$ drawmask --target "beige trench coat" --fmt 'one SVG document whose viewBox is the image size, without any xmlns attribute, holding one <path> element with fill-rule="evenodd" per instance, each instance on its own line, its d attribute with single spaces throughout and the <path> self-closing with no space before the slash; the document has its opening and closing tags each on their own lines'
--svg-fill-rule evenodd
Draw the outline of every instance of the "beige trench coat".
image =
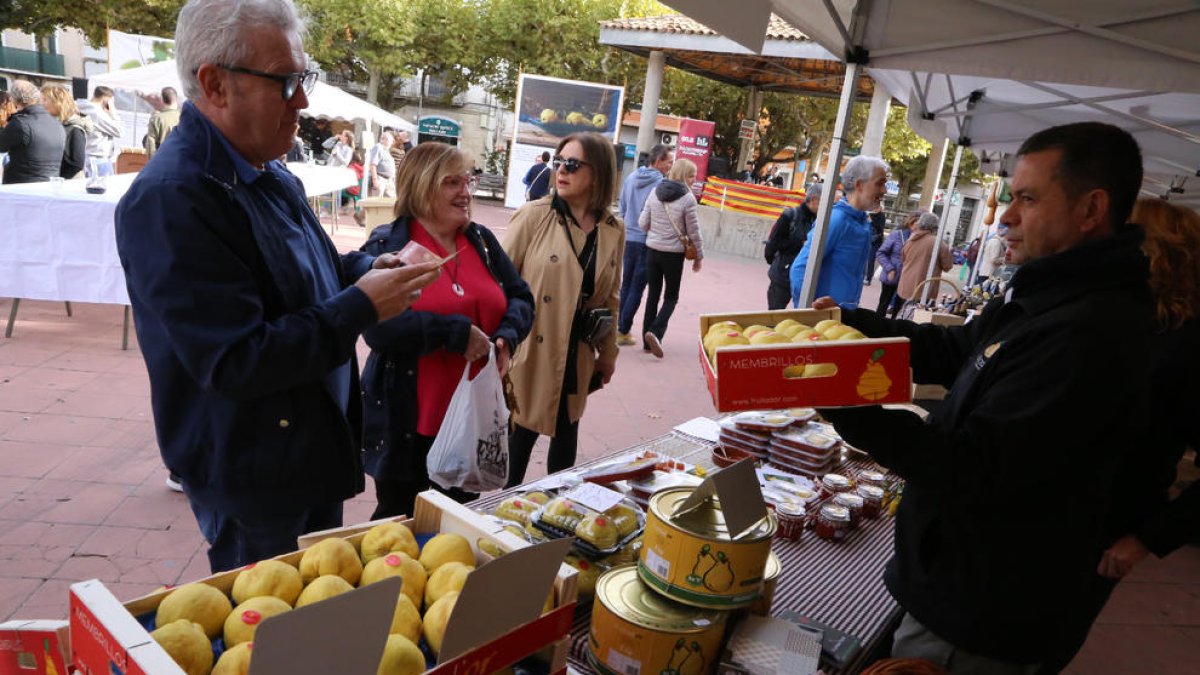
<svg viewBox="0 0 1200 675">
<path fill-rule="evenodd" d="M 535 316 L 531 332 L 518 348 L 509 375 L 517 403 L 512 417 L 516 423 L 544 435 L 553 436 L 565 372 L 569 337 L 583 281 L 583 271 L 563 229 L 563 220 L 550 206 L 550 196 L 524 204 L 514 215 L 503 241 L 503 247 L 519 273 L 529 285 L 535 299 Z M 618 217 L 609 214 L 598 223 L 595 291 L 586 308 L 608 307 L 617 320 L 625 234 L 624 226 Z M 615 330 L 597 352 L 582 343 L 577 351 L 577 394 L 569 396 L 568 407 L 571 422 L 578 421 L 584 413 L 589 382 L 598 361 L 614 366 L 618 353 Z M 587 238 L 577 227 L 569 226 L 576 250 L 581 251 Z"/>
</svg>

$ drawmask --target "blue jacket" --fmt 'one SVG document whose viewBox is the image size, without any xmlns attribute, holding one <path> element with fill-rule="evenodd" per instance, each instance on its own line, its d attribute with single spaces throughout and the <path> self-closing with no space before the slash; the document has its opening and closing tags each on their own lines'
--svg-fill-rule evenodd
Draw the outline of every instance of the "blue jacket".
<svg viewBox="0 0 1200 675">
<path fill-rule="evenodd" d="M 440 349 L 461 353 L 465 351 L 472 323 L 465 315 L 410 311 L 368 329 L 363 335 L 371 350 L 363 370 L 362 389 L 364 404 L 364 442 L 366 471 L 373 476 L 401 480 L 412 478 L 415 462 L 424 467 L 424 455 L 418 456 L 412 450 L 416 432 L 419 402 L 416 389 L 418 357 Z M 532 328 L 535 301 L 526 282 L 522 279 L 492 232 L 481 225 L 472 222 L 464 233 L 503 290 L 508 301 L 507 310 L 491 339 L 504 338 L 513 353 Z M 374 256 L 402 249 L 410 239 L 408 218 L 404 217 L 374 230 L 361 250 Z"/>
<path fill-rule="evenodd" d="M 830 217 L 815 297 L 831 296 L 841 307 L 856 308 L 861 295 L 863 274 L 870 252 L 872 232 L 868 214 L 853 207 L 844 199 L 834 204 Z M 802 286 L 813 238 L 814 227 L 791 267 L 792 304 L 797 305 Z"/>
<path fill-rule="evenodd" d="M 881 283 L 891 286 L 899 285 L 900 274 L 902 270 L 902 250 L 913 232 L 909 229 L 904 227 L 896 227 L 888 236 L 876 254 L 876 260 L 882 268 Z M 896 272 L 889 282 L 888 274 L 892 271 Z"/>
<path fill-rule="evenodd" d="M 553 170 L 549 163 L 539 162 L 530 167 L 523 179 L 523 184 L 527 186 L 526 199 L 528 201 L 539 199 L 549 193 L 549 185 Z"/>
<path fill-rule="evenodd" d="M 370 268 L 373 258 L 357 252 L 340 256 L 305 201 L 300 181 L 274 160 L 260 173 L 235 154 L 218 131 L 189 101 L 170 142 L 153 156 L 116 208 L 116 238 L 149 377 L 157 438 L 166 467 L 181 477 L 190 498 L 230 514 L 288 513 L 349 498 L 364 488 L 360 449 L 361 399 L 357 395 L 355 347 L 359 334 L 378 319 L 370 299 L 352 283 Z M 284 218 L 291 215 L 295 229 L 321 244 L 308 255 L 298 256 L 285 240 Z M 272 186 L 291 203 L 285 216 L 263 195 Z M 335 282 L 340 291 L 320 294 L 317 282 Z M 337 400 L 331 391 L 344 390 L 348 400 Z"/>
<path fill-rule="evenodd" d="M 646 232 L 642 231 L 638 224 L 640 215 L 649 196 L 654 189 L 664 178 L 662 173 L 652 167 L 642 166 L 627 177 L 622 186 L 619 199 L 619 213 L 625 224 L 626 234 L 626 243 L 644 243 L 646 239 Z"/>
</svg>

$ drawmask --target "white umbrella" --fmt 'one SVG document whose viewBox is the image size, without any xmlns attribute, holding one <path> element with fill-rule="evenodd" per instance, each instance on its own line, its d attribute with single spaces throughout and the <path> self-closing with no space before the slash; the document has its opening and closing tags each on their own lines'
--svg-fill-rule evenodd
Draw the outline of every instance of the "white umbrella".
<svg viewBox="0 0 1200 675">
<path fill-rule="evenodd" d="M 349 121 L 361 121 L 415 132 L 415 125 L 398 116 L 326 83 L 318 81 L 309 97 L 309 106 L 301 112 L 304 116 Z M 158 94 L 163 87 L 172 86 L 183 96 L 183 91 L 174 60 L 168 60 L 132 69 L 122 70 L 96 75 L 90 78 L 89 86 L 105 85 L 111 88 L 132 91 L 142 94 Z"/>
</svg>

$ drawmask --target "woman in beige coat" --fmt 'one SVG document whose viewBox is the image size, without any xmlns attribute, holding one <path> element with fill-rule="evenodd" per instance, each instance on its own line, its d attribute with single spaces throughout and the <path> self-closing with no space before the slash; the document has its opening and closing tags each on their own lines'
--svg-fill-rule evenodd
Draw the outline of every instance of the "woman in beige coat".
<svg viewBox="0 0 1200 675">
<path fill-rule="evenodd" d="M 517 350 L 509 376 L 512 384 L 514 427 L 509 439 L 510 467 L 508 485 L 522 484 L 533 446 L 540 434 L 552 437 L 546 464 L 549 474 L 575 465 L 579 421 L 584 411 L 587 395 L 611 380 L 618 352 L 613 322 L 617 316 L 625 226 L 609 210 L 615 183 L 615 158 L 610 141 L 594 132 L 570 135 L 559 142 L 553 162 L 552 194 L 522 206 L 513 217 L 503 243 L 506 252 L 531 289 L 536 303 L 533 330 Z M 586 341 L 589 325 L 595 325 L 590 343 Z M 609 317 L 596 320 L 606 309 Z"/>
<path fill-rule="evenodd" d="M 914 232 L 902 249 L 902 257 L 901 274 L 896 294 L 904 301 L 915 299 L 913 295 L 919 295 L 922 291 L 916 286 L 923 280 L 950 270 L 953 264 L 953 257 L 948 245 L 939 242 L 938 259 L 939 272 L 935 275 L 929 273 L 930 261 L 939 221 L 937 215 L 932 213 L 923 213 L 918 220 Z M 939 283 L 931 282 L 928 297 L 936 299 Z"/>
</svg>

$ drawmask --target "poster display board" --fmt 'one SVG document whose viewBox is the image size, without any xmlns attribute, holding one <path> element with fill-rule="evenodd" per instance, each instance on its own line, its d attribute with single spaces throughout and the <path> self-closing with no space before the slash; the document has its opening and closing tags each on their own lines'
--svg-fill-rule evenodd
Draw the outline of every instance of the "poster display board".
<svg viewBox="0 0 1200 675">
<path fill-rule="evenodd" d="M 712 143 L 715 132 L 715 123 L 711 121 L 705 121 L 685 118 L 680 122 L 676 152 L 676 159 L 687 159 L 693 162 L 697 168 L 696 183 L 703 184 L 706 179 Z"/>
<path fill-rule="evenodd" d="M 624 87 L 532 75 L 522 74 L 519 79 L 516 101 L 516 118 L 506 186 L 505 207 L 515 208 L 524 203 L 525 187 L 522 180 L 542 152 L 554 153 L 554 149 L 562 138 L 577 132 L 597 132 L 615 144 L 623 105 Z"/>
</svg>

